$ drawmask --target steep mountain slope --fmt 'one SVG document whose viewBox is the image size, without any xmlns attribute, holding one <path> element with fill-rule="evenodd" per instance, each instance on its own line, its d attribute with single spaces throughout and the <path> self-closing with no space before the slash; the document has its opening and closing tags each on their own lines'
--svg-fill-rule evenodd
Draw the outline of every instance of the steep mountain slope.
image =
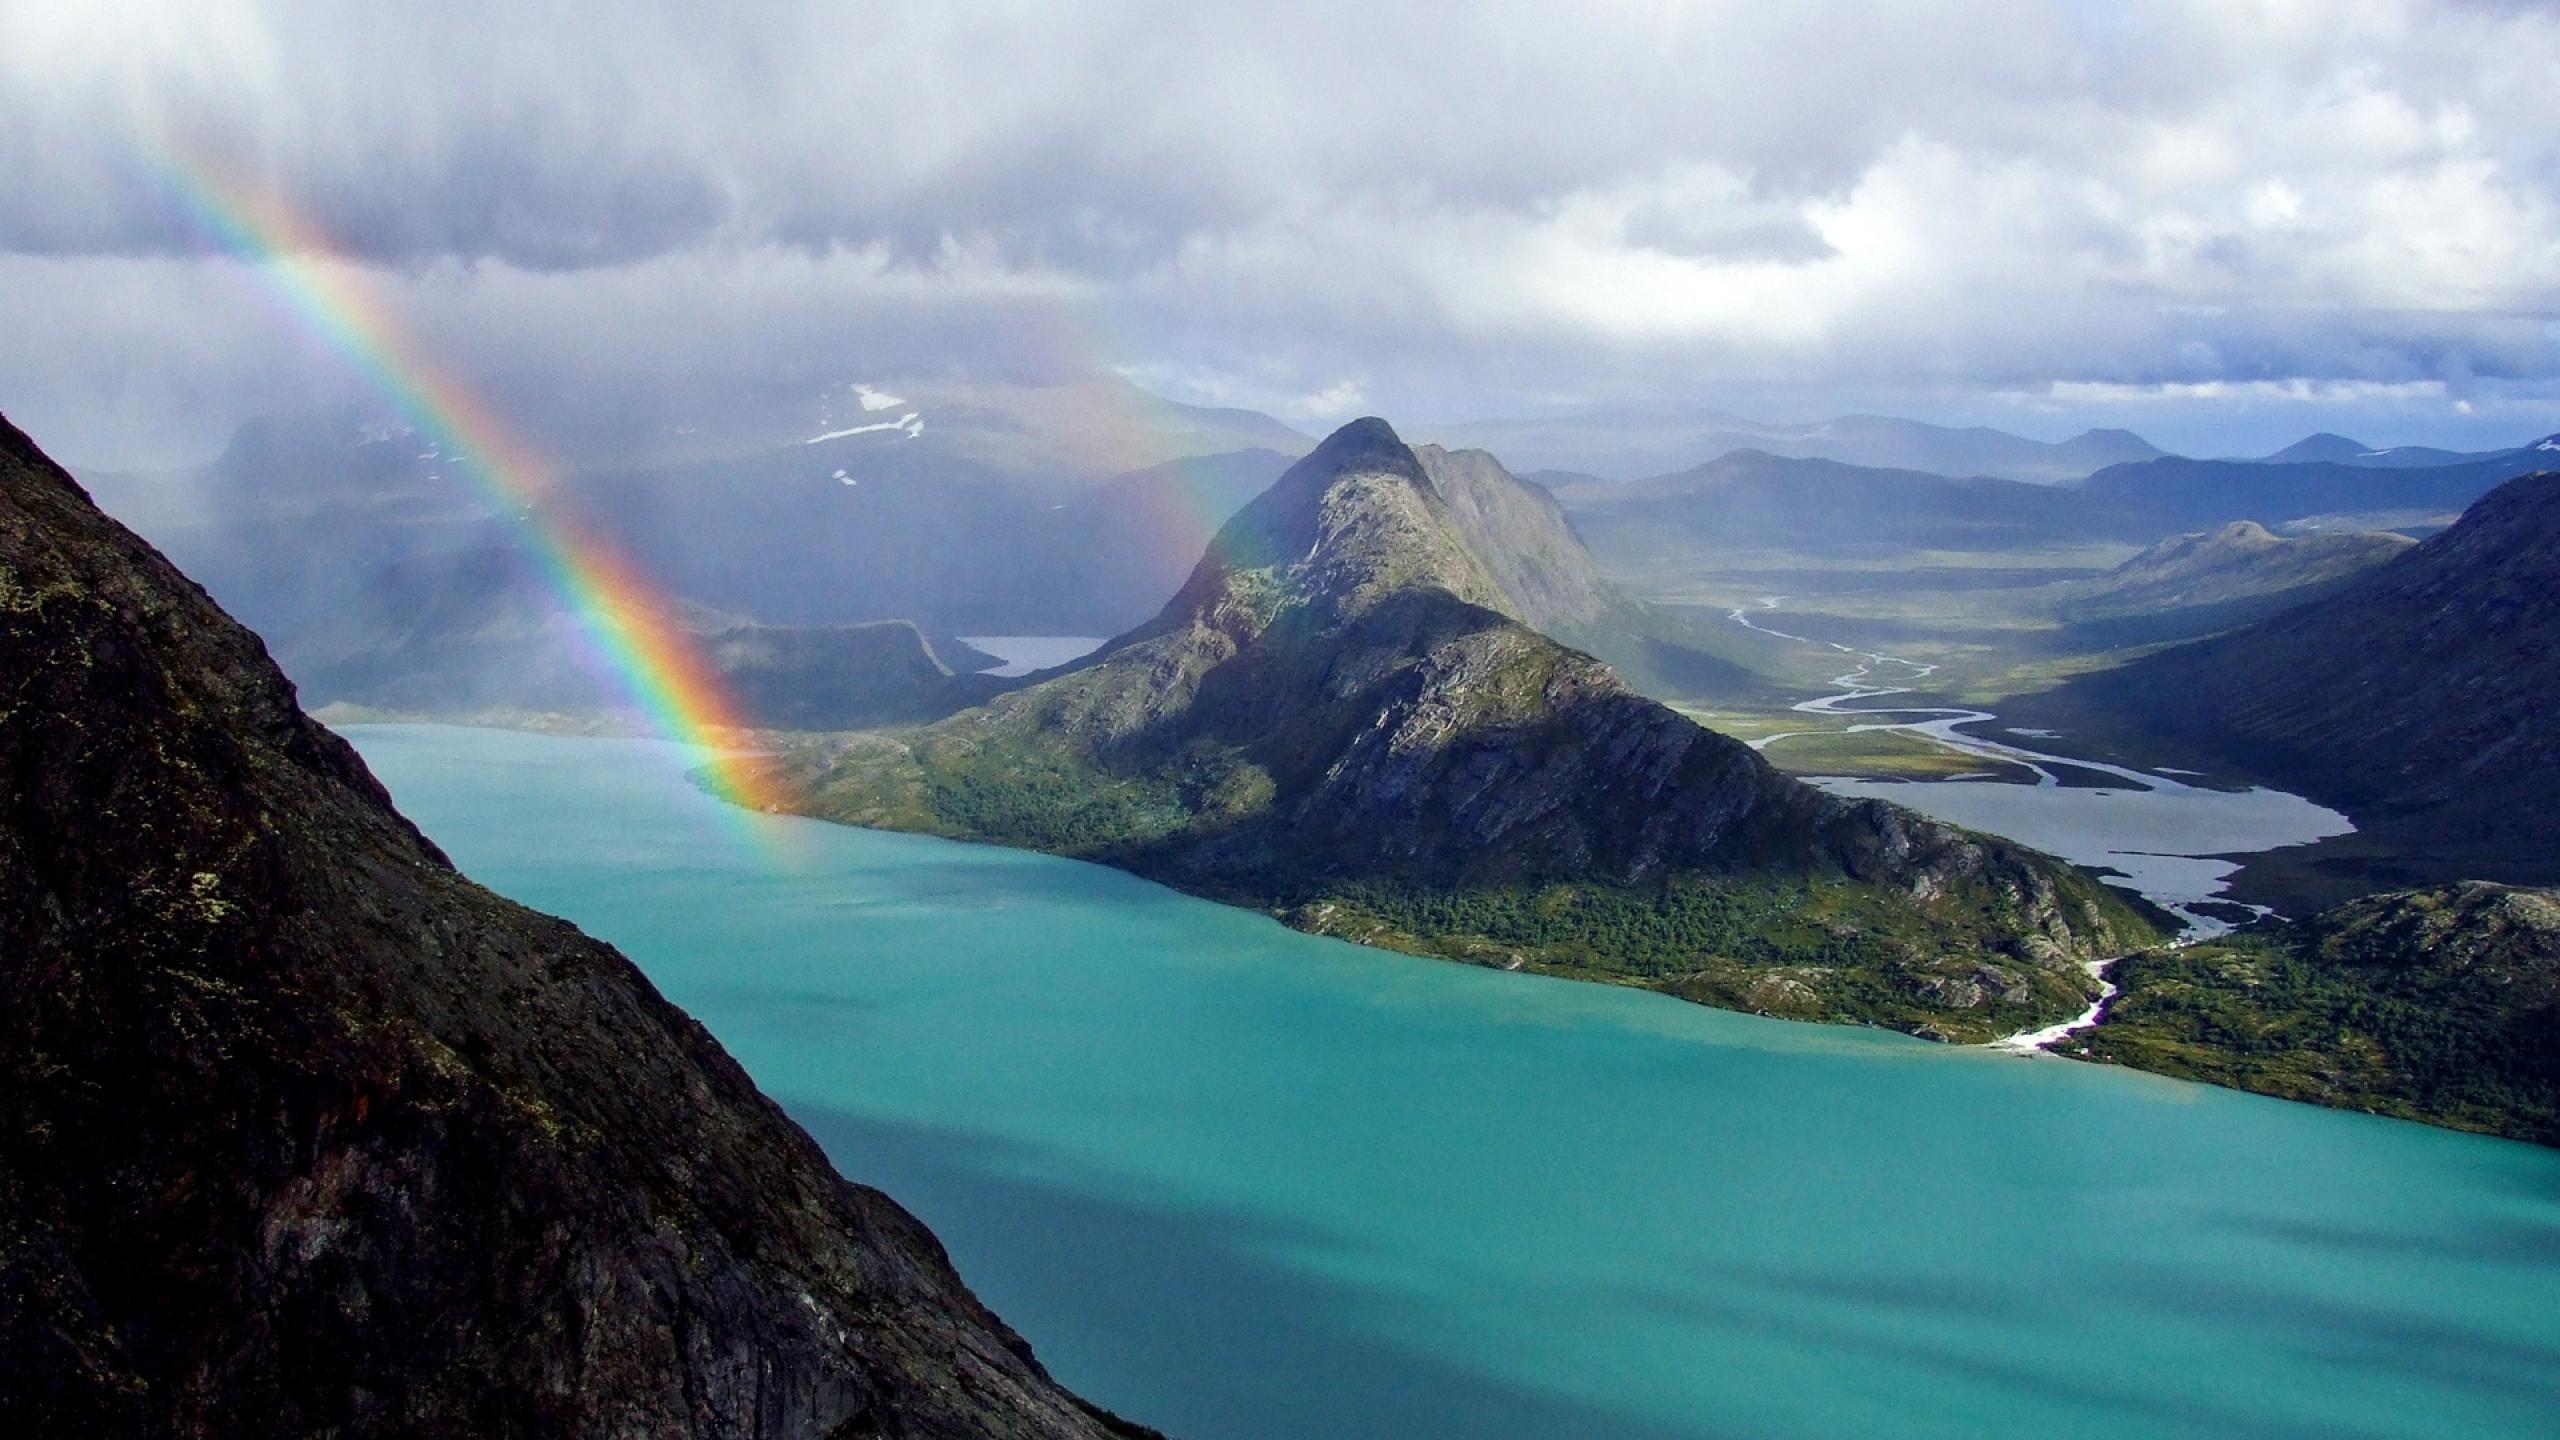
<svg viewBox="0 0 2560 1440">
<path fill-rule="evenodd" d="M 609 947 L 470 884 L 405 821 L 348 746 L 306 719 L 259 642 L 0 421 L 0 1093 L 0 1429 L 19 1435 L 279 1435 L 1089 1437 L 1132 1432 L 1064 1393 L 956 1277 L 930 1233 L 883 1195 L 849 1184 L 712 1041 Z"/>
<path fill-rule="evenodd" d="M 1589 635 L 1626 603 L 1609 587 L 1552 493 L 1521 482 L 1483 451 L 1450 451 L 1427 445 L 1414 448 L 1414 456 L 1459 540 L 1483 566 L 1508 603 L 1508 612 L 1529 626 L 1551 636 L 1572 639 Z"/>
<path fill-rule="evenodd" d="M 1407 448 L 1381 420 L 1342 429 L 1236 516 L 1165 610 L 1073 671 L 920 731 L 865 741 L 833 756 L 784 762 L 806 810 L 829 818 L 1020 844 L 1103 860 L 1221 898 L 1272 908 L 1298 925 L 1460 958 L 1645 984 L 1713 1003 L 1976 1038 L 2083 1003 L 2082 961 L 2148 929 L 2125 903 L 2067 866 L 1879 804 L 1841 802 L 1778 774 L 1748 748 L 1638 696 L 1605 665 L 1524 625 L 1527 613 L 1567 614 L 1588 592 L 1561 550 L 1511 547 L 1490 563 L 1469 536 L 1570 533 L 1482 460 Z"/>
<path fill-rule="evenodd" d="M 2072 1038 L 2066 1053 L 2292 1098 L 2560 1144 L 2560 896 L 2475 882 L 2359 899 L 2297 924 L 2204 945 L 2132 956 L 2110 971 L 2121 987 L 2095 1028 Z"/>
<path fill-rule="evenodd" d="M 2560 879 L 2560 852 L 2550 844 L 2549 817 L 2560 813 L 2560 727 L 2550 723 L 2553 697 L 2560 694 L 2560 473 L 2507 481 L 2464 513 L 2459 522 L 2323 601 L 2072 684 L 2060 698 L 2100 714 L 2224 753 L 2271 780 L 2348 810 L 2364 833 L 2357 844 L 2387 843 L 2400 851 L 2401 873 L 2424 879 L 2475 877 L 2542 883 Z"/>
<path fill-rule="evenodd" d="M 2211 530 L 2172 537 L 2143 551 L 2106 574 L 2059 587 L 2059 615 L 2074 622 L 2135 615 L 2210 615 L 2217 623 L 2230 624 L 2315 599 L 2396 556 L 2415 542 L 2390 532 L 2324 532 L 2282 537 L 2249 520 Z"/>
<path fill-rule="evenodd" d="M 1043 598 L 1016 600 L 1003 616 L 1009 629 L 1063 630 L 1096 635 L 1116 634 L 1150 617 L 1187 577 L 1201 545 L 1242 506 L 1264 490 L 1307 448 L 1302 442 L 1285 450 L 1262 448 L 1188 456 L 1114 477 L 1091 489 L 1023 517 L 1029 543 L 1017 564 L 1030 573 L 1052 575 Z M 999 554 L 1004 542 L 990 542 Z"/>
</svg>

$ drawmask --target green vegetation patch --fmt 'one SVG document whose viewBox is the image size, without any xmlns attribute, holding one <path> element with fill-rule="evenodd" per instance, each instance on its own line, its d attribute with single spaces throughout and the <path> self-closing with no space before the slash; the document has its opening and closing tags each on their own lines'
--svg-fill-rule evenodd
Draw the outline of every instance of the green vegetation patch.
<svg viewBox="0 0 2560 1440">
<path fill-rule="evenodd" d="M 942 739 L 930 742 L 921 755 L 922 800 L 939 830 L 1067 855 L 1092 855 L 1167 837 L 1191 826 L 1196 817 L 1180 786 L 1160 780 L 1110 774 L 1041 747 L 993 741 Z"/>
<path fill-rule="evenodd" d="M 1988 894 L 1951 896 L 1927 906 L 1883 902 L 1871 889 L 1825 877 L 1684 877 L 1653 886 L 1582 882 L 1450 890 L 1370 882 L 1332 884 L 1282 912 L 1297 927 L 1388 948 L 1502 968 L 1635 985 L 1726 1008 L 1798 1019 L 1880 1025 L 1947 1040 L 1982 1041 L 2068 1015 L 2086 1005 L 2089 992 L 2077 974 L 1983 941 L 2004 932 L 2006 899 Z"/>
<path fill-rule="evenodd" d="M 2122 991 L 2108 1006 L 2103 1024 L 2057 1047 L 2065 1053 L 2287 1098 L 2560 1145 L 2560 1012 L 2547 991 L 2502 966 L 2449 960 L 2439 952 L 2419 951 L 2382 963 L 2357 963 L 2356 939 L 2299 927 L 2130 957 L 2111 972 Z"/>
</svg>

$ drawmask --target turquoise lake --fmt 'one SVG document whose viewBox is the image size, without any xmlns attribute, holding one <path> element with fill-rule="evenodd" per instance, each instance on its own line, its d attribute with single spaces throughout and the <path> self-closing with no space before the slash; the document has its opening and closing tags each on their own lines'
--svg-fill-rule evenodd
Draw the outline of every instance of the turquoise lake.
<svg viewBox="0 0 2560 1440">
<path fill-rule="evenodd" d="M 2560 1432 L 2560 1153 L 2061 1061 L 2004 1057 L 1870 1032 L 1751 1019 L 1628 991 L 1470 969 L 1319 940 L 1107 870 L 1043 856 L 729 813 L 690 786 L 676 746 L 433 727 L 355 727 L 348 732 L 409 814 L 478 880 L 613 941 L 714 1032 L 854 1177 L 892 1192 L 940 1233 L 965 1276 L 1070 1386 L 1180 1437 L 2152 1437 L 2547 1437 Z"/>
</svg>

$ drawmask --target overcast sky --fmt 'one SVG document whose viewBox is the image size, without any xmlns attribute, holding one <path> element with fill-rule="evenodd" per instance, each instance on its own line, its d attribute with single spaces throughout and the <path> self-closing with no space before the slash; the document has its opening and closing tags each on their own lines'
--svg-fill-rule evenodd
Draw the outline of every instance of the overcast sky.
<svg viewBox="0 0 2560 1440">
<path fill-rule="evenodd" d="M 1176 398 L 1252 405 L 1311 428 L 1367 410 L 1414 424 L 1595 406 L 1718 406 L 1783 420 L 1873 408 L 2053 435 L 2118 422 L 2190 450 L 2247 450 L 2331 426 L 2376 442 L 2514 442 L 2560 423 L 2560 6 L 2461 0 L 1640 4 L 1334 2 L 1223 7 L 1190 0 L 736 6 L 591 0 L 544 5 L 81 1 L 0 6 L 0 405 L 66 456 L 130 465 L 211 451 L 237 418 L 345 391 L 345 372 L 231 260 L 209 257 L 154 193 L 136 156 L 178 147 L 275 190 L 328 233 L 437 353 L 507 397 L 935 372 L 1034 373 L 1109 364 Z"/>
</svg>

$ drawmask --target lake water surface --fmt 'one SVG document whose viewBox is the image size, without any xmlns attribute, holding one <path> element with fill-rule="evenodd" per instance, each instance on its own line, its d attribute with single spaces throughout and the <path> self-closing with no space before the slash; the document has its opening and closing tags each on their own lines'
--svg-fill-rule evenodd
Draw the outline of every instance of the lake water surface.
<svg viewBox="0 0 2560 1440">
<path fill-rule="evenodd" d="M 1002 663 L 981 673 L 1008 678 L 1027 675 L 1081 658 L 1107 642 L 1107 637 L 1047 635 L 1019 635 L 993 636 L 982 635 L 959 637 L 967 644 L 997 658 Z"/>
<path fill-rule="evenodd" d="M 769 848 L 686 782 L 675 746 L 431 727 L 357 727 L 348 731 L 409 813 L 475 877 L 616 943 L 717 1035 L 854 1177 L 885 1187 L 937 1229 L 965 1275 L 1067 1382 L 1104 1404 L 1193 1440 L 1233 1437 L 2299 1437 L 2546 1437 L 2560 1430 L 2560 1153 L 2050 1059 L 2007 1058 L 1871 1032 L 1751 1019 L 1639 993 L 1427 962 L 1312 938 L 1106 870 L 1036 855 L 784 820 Z"/>
</svg>

